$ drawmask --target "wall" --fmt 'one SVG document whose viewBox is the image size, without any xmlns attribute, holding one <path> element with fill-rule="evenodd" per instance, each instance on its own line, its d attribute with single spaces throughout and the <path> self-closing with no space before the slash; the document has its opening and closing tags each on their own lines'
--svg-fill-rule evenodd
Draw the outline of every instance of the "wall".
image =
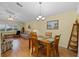
<svg viewBox="0 0 79 59">
<path fill-rule="evenodd" d="M 59 45 L 63 47 L 67 48 L 70 36 L 72 28 L 72 26 L 75 21 L 77 17 L 76 11 L 75 10 L 73 11 L 64 12 L 64 13 L 53 16 L 48 17 L 43 21 L 39 20 L 41 21 L 34 20 L 27 22 L 26 22 L 25 26 L 26 30 L 29 28 L 27 28 L 29 24 L 31 26 L 31 30 L 38 30 L 39 34 L 43 34 L 43 36 L 46 31 L 51 31 L 53 35 L 52 34 L 53 38 L 56 34 L 61 34 L 60 44 Z M 54 20 L 56 19 L 59 20 L 59 29 L 57 30 L 47 30 L 47 21 Z"/>
</svg>

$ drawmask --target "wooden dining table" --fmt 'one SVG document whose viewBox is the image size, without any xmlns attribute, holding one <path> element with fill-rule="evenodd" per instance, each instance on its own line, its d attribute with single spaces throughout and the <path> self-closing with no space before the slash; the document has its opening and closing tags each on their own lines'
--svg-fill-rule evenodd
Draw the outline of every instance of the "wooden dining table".
<svg viewBox="0 0 79 59">
<path fill-rule="evenodd" d="M 54 41 L 53 38 L 49 39 L 51 38 L 42 37 L 38 37 L 38 41 L 42 44 L 45 45 L 46 49 L 46 56 L 50 56 L 50 50 L 51 46 L 50 48 L 50 43 Z M 31 39 L 29 39 L 29 50 L 31 48 L 32 44 Z"/>
</svg>

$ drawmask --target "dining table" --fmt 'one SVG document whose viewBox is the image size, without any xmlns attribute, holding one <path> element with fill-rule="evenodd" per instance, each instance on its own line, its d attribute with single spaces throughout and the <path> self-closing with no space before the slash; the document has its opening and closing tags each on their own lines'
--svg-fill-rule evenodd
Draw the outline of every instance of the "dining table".
<svg viewBox="0 0 79 59">
<path fill-rule="evenodd" d="M 50 42 L 51 44 L 54 40 L 54 38 L 53 37 L 49 38 L 48 38 L 45 36 L 39 36 L 38 35 L 37 40 L 46 47 L 46 56 L 50 56 L 50 51 L 51 45 Z M 29 50 L 32 45 L 31 39 L 29 39 Z"/>
</svg>

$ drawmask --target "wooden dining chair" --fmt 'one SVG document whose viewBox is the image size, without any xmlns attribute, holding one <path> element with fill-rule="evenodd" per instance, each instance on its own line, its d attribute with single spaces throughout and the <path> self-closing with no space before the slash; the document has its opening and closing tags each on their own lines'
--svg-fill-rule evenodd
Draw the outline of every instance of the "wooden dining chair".
<svg viewBox="0 0 79 59">
<path fill-rule="evenodd" d="M 42 44 L 41 46 L 40 43 L 38 39 L 37 40 L 37 36 L 36 32 L 32 32 L 31 34 L 31 38 L 30 38 L 32 43 L 32 47 L 31 45 L 32 51 L 32 55 L 36 54 L 36 56 L 39 56 L 39 52 L 42 51 L 40 49 L 42 48 Z"/>
<path fill-rule="evenodd" d="M 33 46 L 32 48 L 33 44 L 32 45 L 33 41 L 32 43 L 33 39 L 36 39 L 37 37 L 36 32 L 30 32 L 29 43 L 29 49 L 32 50 L 32 55 L 33 53 Z"/>
<path fill-rule="evenodd" d="M 46 32 L 45 35 L 47 38 L 51 38 L 52 36 L 52 32 Z"/>
<path fill-rule="evenodd" d="M 32 38 L 35 38 L 33 37 L 37 38 L 36 32 L 30 32 L 29 37 L 29 50 L 31 48 L 32 44 Z"/>
<path fill-rule="evenodd" d="M 37 39 L 37 33 L 35 32 L 31 32 L 30 35 L 30 37 L 36 37 Z"/>
<path fill-rule="evenodd" d="M 59 56 L 58 45 L 59 47 L 59 40 L 61 35 L 56 35 L 54 39 L 54 42 L 51 43 L 51 52 L 53 52 L 54 56 Z"/>
<path fill-rule="evenodd" d="M 37 39 L 36 38 L 32 38 L 32 55 L 36 54 L 37 57 L 38 55 L 39 43 Z"/>
</svg>

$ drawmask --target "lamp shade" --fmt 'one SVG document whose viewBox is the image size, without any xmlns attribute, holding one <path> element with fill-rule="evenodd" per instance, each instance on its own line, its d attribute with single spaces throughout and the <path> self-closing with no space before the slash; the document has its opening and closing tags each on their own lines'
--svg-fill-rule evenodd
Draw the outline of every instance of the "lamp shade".
<svg viewBox="0 0 79 59">
<path fill-rule="evenodd" d="M 39 20 L 39 18 L 35 18 L 38 20 Z"/>
<path fill-rule="evenodd" d="M 42 16 L 38 16 L 38 18 L 42 18 Z"/>
<path fill-rule="evenodd" d="M 45 17 L 43 17 L 42 20 L 45 20 Z"/>
</svg>

